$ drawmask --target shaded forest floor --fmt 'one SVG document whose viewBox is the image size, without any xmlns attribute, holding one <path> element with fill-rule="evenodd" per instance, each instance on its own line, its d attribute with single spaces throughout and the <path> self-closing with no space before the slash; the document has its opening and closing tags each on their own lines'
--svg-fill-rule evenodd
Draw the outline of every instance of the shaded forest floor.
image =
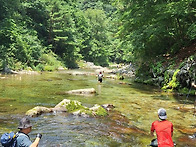
<svg viewBox="0 0 196 147">
<path fill-rule="evenodd" d="M 181 49 L 175 54 L 171 56 L 170 55 L 166 56 L 168 55 L 165 56 L 167 60 L 167 63 L 166 64 L 170 62 L 172 60 L 176 62 L 178 66 L 182 61 L 183 63 L 183 60 L 195 54 L 196 54 L 196 43 L 192 44 L 192 45 L 188 47 L 184 47 Z"/>
<path fill-rule="evenodd" d="M 174 59 L 175 57 L 177 62 L 181 62 L 186 58 L 190 56 L 195 54 L 196 52 L 196 43 L 194 43 L 194 44 L 190 46 L 185 48 L 185 47 L 180 50 L 174 57 Z"/>
</svg>

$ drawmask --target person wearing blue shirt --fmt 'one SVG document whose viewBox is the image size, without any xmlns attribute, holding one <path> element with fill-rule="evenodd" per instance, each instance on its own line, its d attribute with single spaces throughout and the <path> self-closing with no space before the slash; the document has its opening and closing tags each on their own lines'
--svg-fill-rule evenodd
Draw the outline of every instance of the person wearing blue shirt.
<svg viewBox="0 0 196 147">
<path fill-rule="evenodd" d="M 31 142 L 30 137 L 28 135 L 31 131 L 32 130 L 32 126 L 29 119 L 26 117 L 25 117 L 21 119 L 19 123 L 18 129 L 19 129 L 21 130 L 17 133 L 18 137 L 17 135 L 17 140 L 16 147 L 37 147 L 42 136 L 41 134 L 37 134 L 36 138 L 34 142 Z"/>
</svg>

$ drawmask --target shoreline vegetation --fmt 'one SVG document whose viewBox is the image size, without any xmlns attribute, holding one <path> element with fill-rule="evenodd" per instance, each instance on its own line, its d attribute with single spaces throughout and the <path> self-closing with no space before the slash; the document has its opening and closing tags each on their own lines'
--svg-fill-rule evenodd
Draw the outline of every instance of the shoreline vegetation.
<svg viewBox="0 0 196 147">
<path fill-rule="evenodd" d="M 184 60 L 178 68 L 168 68 L 163 66 L 159 66 L 159 69 L 154 70 L 150 68 L 150 72 L 152 72 L 153 77 L 147 77 L 139 75 L 138 71 L 136 69 L 135 65 L 131 64 L 120 64 L 112 63 L 109 67 L 105 67 L 94 65 L 94 63 L 81 60 L 77 62 L 78 67 L 76 68 L 79 69 L 93 69 L 95 73 L 94 74 L 99 73 L 97 72 L 102 71 L 108 74 L 105 78 L 111 78 L 115 79 L 122 80 L 126 77 L 127 78 L 133 78 L 135 83 L 136 82 L 137 82 L 158 87 L 164 91 L 177 93 L 183 95 L 190 95 L 194 96 L 195 94 L 195 89 L 186 83 L 184 87 L 178 85 L 184 81 L 179 81 L 184 79 L 186 81 L 190 84 L 195 81 L 194 80 L 195 76 L 195 71 L 194 66 L 196 65 L 195 60 L 195 56 L 190 56 L 190 57 Z M 63 67 L 61 62 L 54 58 L 49 62 L 51 63 L 48 63 L 48 59 L 42 62 L 46 64 L 39 65 L 39 66 L 38 70 L 34 70 L 30 67 L 26 68 L 28 69 L 15 71 L 8 68 L 0 73 L 1 76 L 0 79 L 3 79 L 5 74 L 31 74 L 29 75 L 39 74 L 43 72 L 65 71 L 69 71 L 69 69 L 65 67 Z M 90 74 L 88 73 L 83 73 L 77 72 L 79 73 L 71 73 L 76 75 L 79 74 Z"/>
<path fill-rule="evenodd" d="M 115 74 L 123 79 L 122 75 L 134 75 L 135 81 L 146 84 L 157 86 L 161 89 L 168 91 L 176 91 L 181 93 L 194 95 L 195 90 L 191 89 L 191 84 L 196 82 L 195 74 L 196 48 L 195 21 L 193 20 L 195 12 L 194 4 L 194 0 L 186 1 L 182 0 L 176 1 L 166 1 L 162 2 L 156 1 L 147 1 L 143 2 L 133 1 L 130 3 L 129 1 L 97 0 L 96 1 L 86 0 L 65 1 L 59 0 L 31 0 L 27 1 L 19 0 L 0 0 L 1 3 L 0 8 L 0 71 L 7 73 L 13 73 L 25 70 L 30 71 L 54 71 L 60 68 L 71 69 L 80 68 L 86 63 L 81 61 L 86 61 L 98 66 L 111 68 L 112 63 L 117 63 L 117 70 Z M 123 68 L 119 67 L 121 63 L 125 65 Z"/>
</svg>

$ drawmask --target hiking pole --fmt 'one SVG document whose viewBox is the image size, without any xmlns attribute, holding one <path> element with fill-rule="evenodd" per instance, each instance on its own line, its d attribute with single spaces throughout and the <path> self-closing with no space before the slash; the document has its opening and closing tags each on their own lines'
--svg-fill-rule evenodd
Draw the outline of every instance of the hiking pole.
<svg viewBox="0 0 196 147">
<path fill-rule="evenodd" d="M 191 86 L 189 90 L 189 91 L 186 97 L 186 99 L 183 105 L 183 108 L 188 99 L 191 89 Z"/>
<path fill-rule="evenodd" d="M 196 115 L 196 99 L 195 97 L 194 108 L 194 118 Z"/>
</svg>

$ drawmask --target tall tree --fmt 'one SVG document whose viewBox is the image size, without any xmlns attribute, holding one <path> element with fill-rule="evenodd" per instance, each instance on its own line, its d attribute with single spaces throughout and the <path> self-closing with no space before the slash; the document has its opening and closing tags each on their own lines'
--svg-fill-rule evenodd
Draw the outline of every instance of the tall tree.
<svg viewBox="0 0 196 147">
<path fill-rule="evenodd" d="M 90 25 L 91 35 L 91 40 L 90 44 L 91 50 L 88 52 L 87 53 L 89 57 L 89 61 L 91 61 L 95 63 L 96 64 L 102 65 L 106 64 L 107 66 L 108 56 L 108 50 L 109 44 L 107 28 L 108 21 L 106 16 L 103 10 L 95 9 L 89 9 L 85 11 L 85 15 L 88 19 Z"/>
<path fill-rule="evenodd" d="M 128 0 L 123 0 L 122 3 L 123 8 L 119 9 L 119 13 L 121 17 L 122 24 L 120 28 L 119 35 L 123 40 L 131 42 L 132 46 L 133 53 L 136 59 L 144 59 L 144 60 L 156 57 L 158 55 L 165 53 L 175 53 L 182 47 L 192 42 L 195 38 L 193 26 L 195 26 L 195 22 L 193 21 L 194 15 L 194 5 L 195 1 L 191 0 L 169 1 L 150 1 L 146 0 L 144 1 L 136 0 L 126 1 Z"/>
<path fill-rule="evenodd" d="M 26 19 L 24 12 L 24 10 L 21 4 L 18 0 L 14 1 L 11 1 L 7 0 L 9 1 L 4 1 L 2 2 L 3 6 L 1 7 L 5 9 L 5 10 L 4 14 L 0 23 L 0 44 L 1 48 L 0 52 L 0 60 L 1 66 L 4 70 L 7 66 L 9 68 L 16 69 L 16 65 L 19 64 L 34 67 L 41 53 L 41 45 L 39 40 L 37 37 L 37 32 L 31 29 L 27 29 Z"/>
<path fill-rule="evenodd" d="M 74 9 L 71 4 L 67 2 L 62 0 L 56 1 L 57 0 L 53 0 L 51 1 L 47 1 L 48 8 L 47 8 L 49 12 L 49 37 L 51 44 L 52 42 L 53 50 L 54 52 L 62 57 L 68 67 L 72 68 L 76 66 L 76 60 L 78 57 L 79 48 L 77 47 L 75 27 L 75 23 L 72 17 L 74 12 Z"/>
</svg>

